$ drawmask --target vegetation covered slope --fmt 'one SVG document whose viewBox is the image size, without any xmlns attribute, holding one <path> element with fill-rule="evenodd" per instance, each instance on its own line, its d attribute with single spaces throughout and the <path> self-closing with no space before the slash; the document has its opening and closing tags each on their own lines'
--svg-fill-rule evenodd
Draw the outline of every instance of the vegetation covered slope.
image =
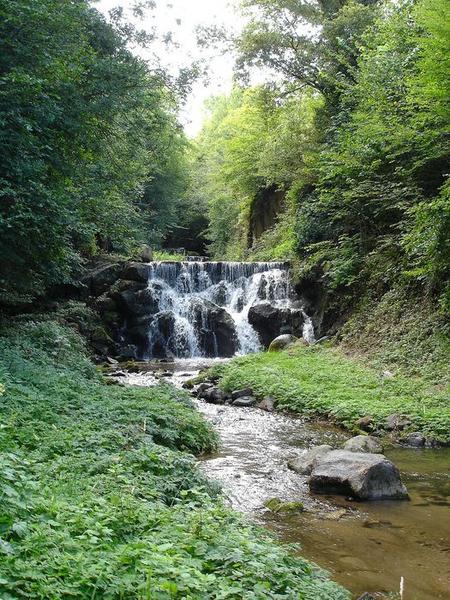
<svg viewBox="0 0 450 600">
<path fill-rule="evenodd" d="M 177 119 L 177 110 L 184 88 L 155 65 L 149 64 L 130 51 L 130 47 L 152 43 L 150 38 L 123 20 L 119 9 L 110 23 L 86 0 L 63 2 L 56 0 L 3 0 L 0 7 L 0 303 L 13 305 L 43 294 L 50 286 L 68 281 L 78 272 L 85 259 L 100 251 L 127 253 L 140 241 L 158 245 L 175 218 L 179 196 L 184 185 L 184 160 L 185 138 Z"/>
<path fill-rule="evenodd" d="M 145 390 L 106 385 L 87 358 L 80 338 L 72 330 L 48 320 L 27 321 L 3 331 L 0 340 L 0 569 L 0 597 L 4 600 L 24 598 L 47 600 L 78 599 L 235 599 L 272 599 L 345 600 L 349 594 L 326 579 L 323 573 L 274 544 L 264 533 L 245 524 L 236 514 L 225 508 L 214 487 L 198 472 L 192 454 L 214 449 L 218 439 L 184 395 L 168 385 Z"/>
<path fill-rule="evenodd" d="M 263 68 L 274 76 L 271 85 L 237 89 L 228 97 L 219 97 L 209 103 L 210 117 L 198 139 L 198 167 L 201 171 L 200 189 L 209 208 L 211 249 L 216 256 L 267 259 L 293 258 L 298 281 L 319 281 L 331 299 L 336 299 L 343 314 L 363 293 L 378 297 L 398 286 L 409 288 L 411 298 L 426 294 L 445 311 L 449 310 L 450 210 L 448 172 L 450 109 L 450 17 L 448 0 L 369 1 L 365 0 L 328 0 L 313 2 L 274 0 L 246 0 L 242 3 L 248 15 L 247 27 L 234 43 L 241 72 Z M 263 190 L 279 190 L 284 194 L 285 206 L 276 224 L 255 240 L 251 234 L 253 210 Z"/>
</svg>

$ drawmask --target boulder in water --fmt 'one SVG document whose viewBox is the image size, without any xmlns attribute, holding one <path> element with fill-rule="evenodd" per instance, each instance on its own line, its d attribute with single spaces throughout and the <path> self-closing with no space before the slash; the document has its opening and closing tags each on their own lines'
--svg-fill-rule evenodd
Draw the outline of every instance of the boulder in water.
<svg viewBox="0 0 450 600">
<path fill-rule="evenodd" d="M 252 388 L 243 388 L 245 389 L 235 390 L 231 392 L 231 397 L 233 401 L 236 400 L 241 397 L 248 396 L 252 396 L 253 392 Z"/>
<path fill-rule="evenodd" d="M 262 401 L 261 401 L 257 404 L 257 408 L 269 412 L 273 412 L 275 409 L 276 404 L 276 400 L 272 397 L 268 396 L 264 397 Z"/>
<path fill-rule="evenodd" d="M 426 443 L 426 438 L 422 433 L 418 432 L 412 432 L 405 436 L 401 441 L 407 445 L 411 447 L 418 448 L 423 448 Z"/>
<path fill-rule="evenodd" d="M 274 339 L 270 344 L 268 350 L 270 352 L 276 352 L 281 351 L 287 348 L 297 341 L 299 339 L 295 336 L 290 334 L 283 334 Z"/>
<path fill-rule="evenodd" d="M 213 384 L 209 382 L 203 382 L 196 386 L 195 389 L 195 394 L 196 392 L 198 396 L 201 397 L 201 394 L 205 392 L 207 390 L 213 387 Z"/>
<path fill-rule="evenodd" d="M 401 480 L 398 468 L 381 454 L 375 454 L 350 452 L 346 450 L 334 450 L 320 457 L 314 465 L 309 482 L 311 491 L 321 494 L 340 494 L 353 497 L 362 500 L 399 500 L 408 499 L 408 493 Z"/>
<path fill-rule="evenodd" d="M 229 399 L 229 395 L 218 387 L 211 387 L 203 392 L 199 397 L 203 398 L 207 402 L 213 404 L 223 404 Z"/>
<path fill-rule="evenodd" d="M 312 448 L 299 457 L 288 461 L 288 467 L 295 472 L 302 475 L 310 475 L 315 464 L 324 456 L 334 449 L 328 445 L 321 445 Z"/>
<path fill-rule="evenodd" d="M 379 440 L 372 436 L 362 435 L 358 435 L 348 440 L 344 445 L 344 449 L 353 452 L 362 452 L 371 453 L 375 454 L 382 453 L 383 449 L 381 444 Z"/>
</svg>

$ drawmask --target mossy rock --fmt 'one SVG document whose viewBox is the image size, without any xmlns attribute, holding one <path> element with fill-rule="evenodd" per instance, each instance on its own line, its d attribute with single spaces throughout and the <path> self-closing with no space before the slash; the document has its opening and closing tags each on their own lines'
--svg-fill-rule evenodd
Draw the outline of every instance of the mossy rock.
<svg viewBox="0 0 450 600">
<path fill-rule="evenodd" d="M 267 509 L 276 514 L 293 514 L 301 512 L 304 512 L 305 508 L 302 502 L 285 502 L 278 498 L 273 498 L 267 501 L 266 501 L 264 505 Z"/>
</svg>

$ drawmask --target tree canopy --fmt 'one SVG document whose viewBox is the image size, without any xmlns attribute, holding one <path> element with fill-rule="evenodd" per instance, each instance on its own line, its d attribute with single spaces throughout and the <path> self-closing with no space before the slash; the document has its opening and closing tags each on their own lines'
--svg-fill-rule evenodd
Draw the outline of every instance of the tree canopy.
<svg viewBox="0 0 450 600">
<path fill-rule="evenodd" d="M 4 301 L 27 300 L 54 284 L 67 281 L 86 257 L 102 250 L 126 252 L 139 240 L 159 243 L 169 224 L 183 187 L 184 135 L 177 121 L 178 100 L 162 71 L 154 69 L 128 49 L 135 32 L 117 17 L 111 24 L 85 0 L 61 3 L 57 0 L 3 0 L 0 4 L 0 180 L 1 202 L 0 225 L 0 290 Z"/>
<path fill-rule="evenodd" d="M 450 209 L 448 176 L 450 8 L 447 0 L 362 1 L 310 2 L 279 0 L 247 0 L 242 3 L 249 16 L 248 25 L 236 41 L 239 71 L 264 67 L 272 82 L 257 88 L 237 87 L 231 96 L 216 98 L 210 105 L 210 118 L 198 139 L 198 155 L 204 171 L 204 194 L 209 204 L 211 248 L 219 256 L 239 255 L 250 258 L 296 258 L 300 277 L 320 277 L 330 291 L 335 290 L 353 297 L 358 289 L 382 289 L 400 283 L 440 297 L 443 306 L 450 306 L 448 281 L 450 264 Z M 252 207 L 271 186 L 283 193 L 285 201 L 277 222 L 256 240 L 250 236 Z"/>
</svg>

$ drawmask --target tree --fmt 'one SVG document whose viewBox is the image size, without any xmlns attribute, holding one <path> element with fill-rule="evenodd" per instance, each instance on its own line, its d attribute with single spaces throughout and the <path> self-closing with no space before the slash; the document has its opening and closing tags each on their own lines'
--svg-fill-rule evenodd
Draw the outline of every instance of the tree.
<svg viewBox="0 0 450 600">
<path fill-rule="evenodd" d="M 331 112 L 336 113 L 340 96 L 348 87 L 354 83 L 360 42 L 364 33 L 373 22 L 376 14 L 376 2 L 369 0 L 351 0 L 347 2 L 339 0 L 328 0 L 317 2 L 282 0 L 244 0 L 243 5 L 249 16 L 249 22 L 242 34 L 236 41 L 239 56 L 238 67 L 241 71 L 248 67 L 258 67 L 269 68 L 277 79 L 281 75 L 284 81 L 311 88 L 322 94 L 328 102 Z"/>
<path fill-rule="evenodd" d="M 125 27 L 119 18 L 111 25 L 85 0 L 61 3 L 57 0 L 1 0 L 0 9 L 0 184 L 1 203 L 0 224 L 0 290 L 4 301 L 25 301 L 44 292 L 48 286 L 68 280 L 85 258 L 100 250 L 128 251 L 138 239 L 152 239 L 152 232 L 158 231 L 156 241 L 161 237 L 161 227 L 167 226 L 159 207 L 171 205 L 178 193 L 169 187 L 179 185 L 165 180 L 168 164 L 174 174 L 183 142 L 175 116 L 177 100 L 167 85 L 163 72 L 151 70 L 145 62 L 130 52 L 127 45 L 134 33 L 134 29 Z"/>
</svg>

